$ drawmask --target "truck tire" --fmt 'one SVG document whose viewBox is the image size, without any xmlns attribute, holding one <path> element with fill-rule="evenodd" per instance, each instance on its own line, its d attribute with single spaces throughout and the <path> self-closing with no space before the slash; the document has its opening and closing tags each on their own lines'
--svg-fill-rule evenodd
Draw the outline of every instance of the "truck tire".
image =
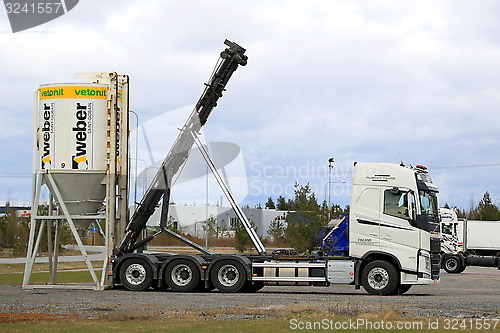
<svg viewBox="0 0 500 333">
<path fill-rule="evenodd" d="M 460 259 L 458 256 L 448 255 L 450 256 L 445 256 L 444 260 L 443 265 L 444 270 L 448 273 L 454 274 L 458 274 L 462 272 L 465 268 L 462 264 Z"/>
<path fill-rule="evenodd" d="M 180 260 L 175 260 L 167 264 L 167 265 L 164 271 L 164 277 L 165 281 L 169 288 L 174 291 L 183 292 L 190 292 L 196 290 L 200 285 L 200 272 L 198 268 L 195 263 L 189 260 L 182 259 Z"/>
<path fill-rule="evenodd" d="M 412 285 L 406 284 L 400 284 L 396 289 L 394 293 L 394 295 L 402 295 L 407 292 L 411 289 Z"/>
<path fill-rule="evenodd" d="M 260 290 L 265 286 L 264 282 L 260 281 L 253 281 L 255 282 L 248 281 L 246 285 L 241 291 L 251 293 L 256 292 Z"/>
<path fill-rule="evenodd" d="M 222 260 L 215 263 L 212 269 L 210 274 L 211 280 L 214 285 L 219 291 L 228 293 L 237 292 L 243 289 L 247 282 L 246 272 L 242 264 L 237 261 L 233 260 Z"/>
<path fill-rule="evenodd" d="M 153 274 L 151 266 L 144 260 L 137 258 L 133 258 L 125 261 L 121 267 L 120 272 L 120 278 L 123 285 L 128 289 L 134 291 L 142 291 L 148 289 L 152 285 L 153 279 Z"/>
<path fill-rule="evenodd" d="M 394 266 L 386 261 L 378 260 L 370 263 L 362 270 L 361 281 L 363 287 L 368 293 L 376 295 L 390 295 L 395 293 L 399 284 L 398 273 Z"/>
</svg>

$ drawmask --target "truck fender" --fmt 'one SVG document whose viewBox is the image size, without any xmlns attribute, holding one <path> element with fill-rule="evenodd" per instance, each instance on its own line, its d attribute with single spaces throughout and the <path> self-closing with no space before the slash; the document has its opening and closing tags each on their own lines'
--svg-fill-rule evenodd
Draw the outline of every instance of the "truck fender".
<svg viewBox="0 0 500 333">
<path fill-rule="evenodd" d="M 363 267 L 370 262 L 376 260 L 384 260 L 394 265 L 398 272 L 402 271 L 401 265 L 398 259 L 392 254 L 380 251 L 370 251 L 365 253 L 362 257 L 356 260 L 354 273 L 354 279 L 355 289 L 360 289 L 361 283 L 361 274 Z"/>
<path fill-rule="evenodd" d="M 244 268 L 247 274 L 247 280 L 251 281 L 252 277 L 252 270 L 251 272 L 252 263 L 247 257 L 238 255 L 224 255 L 226 256 L 221 256 L 214 260 L 210 262 L 210 265 L 208 270 L 207 271 L 207 277 L 209 277 L 211 272 L 211 270 L 215 263 L 222 260 L 235 260 L 239 262 Z"/>
<path fill-rule="evenodd" d="M 127 259 L 134 258 L 139 258 L 147 262 L 150 266 L 152 270 L 154 279 L 158 279 L 158 272 L 159 260 L 155 256 L 147 254 L 141 253 L 133 253 L 129 254 L 126 254 L 118 258 L 113 269 L 113 278 L 115 281 L 119 281 L 120 270 L 122 265 Z"/>
<path fill-rule="evenodd" d="M 191 254 L 181 254 L 177 255 L 174 255 L 170 257 L 162 263 L 162 264 L 159 271 L 159 277 L 163 277 L 164 271 L 167 265 L 173 260 L 177 260 L 182 259 L 189 260 L 195 263 L 198 267 L 200 271 L 201 280 L 205 280 L 209 279 L 209 276 L 207 270 L 207 269 L 202 268 L 208 266 L 208 264 L 206 260 L 200 256 Z"/>
<path fill-rule="evenodd" d="M 466 260 L 464 255 L 462 254 L 464 253 L 459 253 L 458 256 L 461 262 L 462 266 L 462 267 L 466 267 L 467 266 L 466 264 Z"/>
</svg>

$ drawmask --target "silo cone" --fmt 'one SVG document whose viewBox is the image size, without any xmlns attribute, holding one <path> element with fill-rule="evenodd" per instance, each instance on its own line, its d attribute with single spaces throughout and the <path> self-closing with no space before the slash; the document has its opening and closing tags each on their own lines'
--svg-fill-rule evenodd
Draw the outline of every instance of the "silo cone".
<svg viewBox="0 0 500 333">
<path fill-rule="evenodd" d="M 105 173 L 97 171 L 77 171 L 67 172 L 59 171 L 50 172 L 62 197 L 65 205 L 70 215 L 75 216 L 91 216 L 97 213 L 101 207 L 106 194 Z M 73 219 L 73 222 L 80 236 L 83 237 L 86 231 L 95 219 L 79 219 Z"/>
</svg>

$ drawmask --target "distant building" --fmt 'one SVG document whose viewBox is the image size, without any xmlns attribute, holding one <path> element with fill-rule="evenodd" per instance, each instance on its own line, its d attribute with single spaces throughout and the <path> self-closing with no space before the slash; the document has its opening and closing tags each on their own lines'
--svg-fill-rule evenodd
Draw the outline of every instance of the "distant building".
<svg viewBox="0 0 500 333">
<path fill-rule="evenodd" d="M 9 202 L 8 203 L 7 201 L 5 206 L 0 206 L 0 217 L 6 216 L 8 212 L 13 211 L 14 211 L 17 217 L 31 217 L 31 207 L 21 206 L 11 206 Z"/>
<path fill-rule="evenodd" d="M 233 209 L 229 207 L 213 206 L 186 206 L 171 204 L 169 210 L 169 217 L 181 227 L 183 232 L 193 235 L 200 236 L 204 236 L 204 227 L 207 216 L 215 218 L 219 227 L 226 226 L 228 231 L 231 229 L 231 225 L 239 222 Z M 267 232 L 272 221 L 279 219 L 284 222 L 286 217 L 287 211 L 282 211 L 270 209 L 243 208 L 243 211 L 249 220 L 253 221 L 257 230 L 258 235 L 265 238 L 270 236 Z M 158 226 L 160 222 L 160 214 L 161 210 L 158 208 L 148 222 L 148 226 Z"/>
</svg>

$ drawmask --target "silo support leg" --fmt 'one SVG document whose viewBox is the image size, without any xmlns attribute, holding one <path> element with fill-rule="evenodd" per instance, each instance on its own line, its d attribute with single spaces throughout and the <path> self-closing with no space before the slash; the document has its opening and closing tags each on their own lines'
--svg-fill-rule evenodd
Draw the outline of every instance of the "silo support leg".
<svg viewBox="0 0 500 333">
<path fill-rule="evenodd" d="M 97 287 L 99 287 L 99 281 L 87 253 L 79 236 L 73 221 L 65 204 L 55 181 L 50 173 L 48 173 L 47 176 L 49 180 L 49 186 L 56 198 L 61 208 L 71 230 L 79 248 L 84 258 L 88 268 L 93 280 Z"/>
<path fill-rule="evenodd" d="M 38 215 L 38 206 L 40 193 L 41 183 L 41 176 L 37 174 L 33 174 L 33 182 L 35 186 L 35 193 L 32 199 L 31 213 L 30 228 L 29 240 L 28 244 L 27 255 L 25 265 L 25 270 L 23 280 L 23 288 L 28 288 L 28 285 L 31 278 L 33 267 L 33 263 L 37 254 L 36 252 L 33 252 L 37 221 L 36 218 Z"/>
</svg>

